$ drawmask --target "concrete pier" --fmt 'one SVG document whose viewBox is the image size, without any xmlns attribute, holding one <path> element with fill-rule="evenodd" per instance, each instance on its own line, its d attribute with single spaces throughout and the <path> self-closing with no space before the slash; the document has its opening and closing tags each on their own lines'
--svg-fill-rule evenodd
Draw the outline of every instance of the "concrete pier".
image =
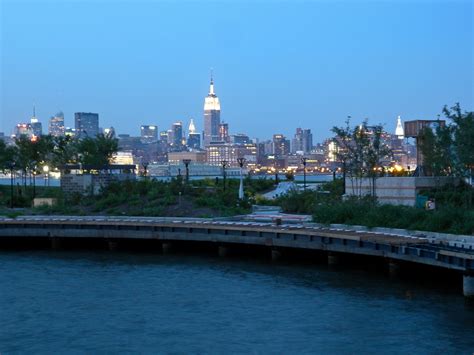
<svg viewBox="0 0 474 355">
<path fill-rule="evenodd" d="M 172 248 L 172 243 L 168 242 L 164 242 L 163 244 L 162 242 L 162 248 L 163 254 L 169 254 L 171 252 Z"/>
<path fill-rule="evenodd" d="M 385 260 L 390 275 L 396 275 L 401 265 L 408 270 L 413 263 L 446 269 L 463 276 L 463 292 L 466 297 L 474 297 L 474 250 L 470 246 L 471 242 L 460 245 L 448 245 L 440 239 L 427 238 L 423 236 L 410 236 L 373 232 L 355 231 L 321 226 L 266 223 L 252 223 L 236 221 L 215 221 L 207 219 L 180 218 L 80 216 L 21 216 L 14 218 L 0 217 L 0 248 L 2 243 L 6 246 L 15 245 L 25 248 L 30 245 L 43 247 L 49 244 L 53 249 L 81 247 L 88 245 L 116 250 L 118 246 L 125 249 L 129 243 L 147 245 L 154 243 L 161 243 L 163 253 L 167 254 L 174 248 L 187 242 L 213 244 L 220 256 L 228 255 L 229 246 L 254 246 L 271 253 L 272 261 L 278 260 L 286 250 L 291 250 L 291 254 L 299 249 L 309 251 L 318 251 L 319 256 L 326 252 L 328 265 L 337 265 L 345 255 L 367 256 Z M 465 236 L 469 241 L 472 236 Z"/>
<path fill-rule="evenodd" d="M 228 255 L 229 249 L 228 247 L 224 246 L 218 246 L 218 256 L 221 257 L 226 257 Z"/>
<path fill-rule="evenodd" d="M 470 298 L 474 298 L 474 274 L 472 275 L 463 275 L 463 292 L 464 296 Z"/>
<path fill-rule="evenodd" d="M 281 257 L 282 254 L 281 251 L 274 249 L 272 249 L 271 252 L 271 257 L 272 261 L 278 261 Z"/>
</svg>

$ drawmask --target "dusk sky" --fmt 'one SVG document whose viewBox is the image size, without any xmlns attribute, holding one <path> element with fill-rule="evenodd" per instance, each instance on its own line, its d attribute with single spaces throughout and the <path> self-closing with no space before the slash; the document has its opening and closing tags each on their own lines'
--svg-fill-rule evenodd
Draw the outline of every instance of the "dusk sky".
<svg viewBox="0 0 474 355">
<path fill-rule="evenodd" d="M 436 118 L 444 105 L 459 102 L 466 111 L 474 108 L 473 1 L 342 1 L 258 2 L 246 1 L 180 2 L 140 1 L 117 2 L 107 1 L 1 1 L 1 72 L 0 131 L 10 134 L 15 123 L 29 121 L 33 104 L 45 130 L 50 116 L 60 110 L 64 112 L 67 126 L 73 126 L 73 113 L 79 111 L 100 113 L 100 127 L 114 126 L 117 132 L 138 135 L 140 124 L 157 124 L 160 130 L 168 130 L 172 122 L 181 120 L 186 127 L 193 117 L 198 130 L 203 130 L 203 103 L 208 91 L 210 67 L 214 68 L 215 88 L 222 105 L 221 119 L 229 124 L 231 133 L 245 133 L 263 139 L 270 138 L 273 133 L 283 133 L 292 138 L 296 127 L 311 128 L 315 143 L 331 135 L 330 127 L 343 124 L 349 114 L 355 124 L 367 117 L 370 123 L 383 123 L 389 131 L 394 131 L 397 114 L 404 120 Z"/>
</svg>

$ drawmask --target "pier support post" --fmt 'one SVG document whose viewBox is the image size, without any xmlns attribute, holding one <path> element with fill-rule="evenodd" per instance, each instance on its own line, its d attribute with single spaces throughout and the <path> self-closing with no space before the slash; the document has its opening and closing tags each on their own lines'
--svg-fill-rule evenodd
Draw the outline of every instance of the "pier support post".
<svg viewBox="0 0 474 355">
<path fill-rule="evenodd" d="M 464 276 L 463 274 L 463 292 L 464 296 L 470 298 L 474 298 L 474 275 L 469 274 L 465 274 Z"/>
<path fill-rule="evenodd" d="M 228 247 L 224 246 L 218 246 L 218 256 L 221 257 L 226 257 L 228 255 L 229 249 Z"/>
<path fill-rule="evenodd" d="M 114 251 L 118 250 L 119 246 L 119 243 L 116 241 L 108 241 L 108 247 L 109 251 Z"/>
<path fill-rule="evenodd" d="M 59 238 L 55 237 L 54 237 L 52 238 L 51 239 L 51 248 L 55 250 L 57 250 L 61 249 L 61 240 Z"/>
<path fill-rule="evenodd" d="M 396 277 L 399 275 L 400 269 L 400 265 L 396 262 L 392 260 L 391 259 L 388 263 L 388 270 L 390 277 Z"/>
<path fill-rule="evenodd" d="M 274 249 L 272 249 L 271 252 L 271 257 L 272 261 L 276 261 L 280 259 L 282 254 L 281 251 Z"/>
<path fill-rule="evenodd" d="M 169 254 L 171 252 L 172 248 L 172 243 L 168 242 L 163 242 L 162 244 L 162 248 L 163 254 Z"/>
<path fill-rule="evenodd" d="M 332 253 L 328 253 L 327 259 L 328 261 L 328 265 L 330 266 L 334 266 L 339 264 L 339 260 L 338 256 Z"/>
</svg>

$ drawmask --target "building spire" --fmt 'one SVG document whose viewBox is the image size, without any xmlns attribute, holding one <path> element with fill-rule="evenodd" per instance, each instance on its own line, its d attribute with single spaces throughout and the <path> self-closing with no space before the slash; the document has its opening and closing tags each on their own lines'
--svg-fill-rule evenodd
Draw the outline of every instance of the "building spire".
<svg viewBox="0 0 474 355">
<path fill-rule="evenodd" d="M 210 86 L 209 95 L 213 96 L 214 95 L 215 95 L 214 89 L 213 74 L 213 68 L 211 68 L 210 77 Z"/>
<path fill-rule="evenodd" d="M 190 134 L 192 133 L 194 134 L 196 130 L 193 119 L 191 117 L 190 122 L 188 129 Z"/>
<path fill-rule="evenodd" d="M 395 135 L 397 135 L 399 139 L 403 139 L 404 137 L 404 130 L 402 124 L 400 115 L 399 117 L 398 115 L 396 128 L 395 133 Z"/>
</svg>

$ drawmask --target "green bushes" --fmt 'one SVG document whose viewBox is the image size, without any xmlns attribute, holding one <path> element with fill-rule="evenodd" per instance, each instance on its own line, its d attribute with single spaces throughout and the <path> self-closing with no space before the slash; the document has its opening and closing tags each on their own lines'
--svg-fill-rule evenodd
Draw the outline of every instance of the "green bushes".
<svg viewBox="0 0 474 355">
<path fill-rule="evenodd" d="M 354 200 L 326 203 L 318 205 L 314 212 L 313 217 L 315 222 L 327 224 L 338 223 L 345 224 L 362 225 L 370 227 L 380 227 L 397 228 L 459 234 L 474 234 L 474 211 L 463 209 L 450 207 L 446 207 L 433 211 L 428 211 L 412 207 L 387 205 L 380 205 L 368 200 Z"/>
</svg>

